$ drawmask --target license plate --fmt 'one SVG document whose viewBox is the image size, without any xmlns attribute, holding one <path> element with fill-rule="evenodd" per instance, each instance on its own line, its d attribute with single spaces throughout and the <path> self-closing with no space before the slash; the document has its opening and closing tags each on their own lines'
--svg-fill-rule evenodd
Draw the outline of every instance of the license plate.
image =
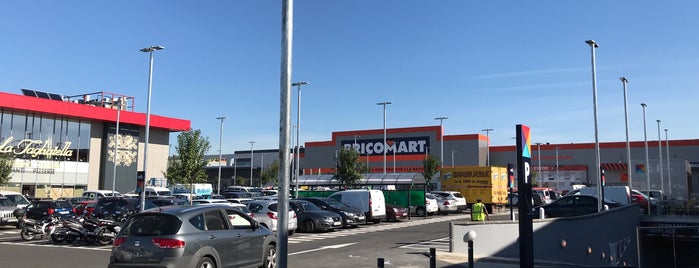
<svg viewBox="0 0 699 268">
<path fill-rule="evenodd" d="M 68 214 L 68 211 L 59 211 L 59 214 Z"/>
<path fill-rule="evenodd" d="M 335 222 L 332 224 L 336 226 L 341 225 L 341 222 Z"/>
<path fill-rule="evenodd" d="M 366 218 L 363 216 L 358 217 L 359 220 L 363 220 Z"/>
</svg>

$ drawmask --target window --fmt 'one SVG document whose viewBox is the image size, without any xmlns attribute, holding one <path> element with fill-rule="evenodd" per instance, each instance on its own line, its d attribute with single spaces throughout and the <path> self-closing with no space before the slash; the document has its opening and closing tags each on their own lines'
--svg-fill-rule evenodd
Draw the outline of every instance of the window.
<svg viewBox="0 0 699 268">
<path fill-rule="evenodd" d="M 224 230 L 228 229 L 228 227 L 225 223 L 225 221 L 223 217 L 220 212 L 221 211 L 216 210 L 212 211 L 207 211 L 203 214 L 206 220 L 206 229 L 209 230 Z"/>
<path fill-rule="evenodd" d="M 248 219 L 241 215 L 240 211 L 238 211 L 234 209 L 226 209 L 226 212 L 228 216 L 229 221 L 233 229 L 249 229 L 252 227 L 251 223 Z"/>
<path fill-rule="evenodd" d="M 202 214 L 199 214 L 189 219 L 190 224 L 191 224 L 196 228 L 200 230 L 205 230 L 204 223 L 204 218 Z"/>
</svg>

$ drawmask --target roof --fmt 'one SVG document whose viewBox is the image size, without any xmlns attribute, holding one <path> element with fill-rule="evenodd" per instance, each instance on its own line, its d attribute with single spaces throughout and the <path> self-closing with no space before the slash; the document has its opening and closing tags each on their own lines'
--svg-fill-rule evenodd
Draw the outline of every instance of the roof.
<svg viewBox="0 0 699 268">
<path fill-rule="evenodd" d="M 420 173 L 389 173 L 385 174 L 381 173 L 372 173 L 368 174 L 362 174 L 362 177 L 357 184 L 366 185 L 388 185 L 425 184 L 426 182 L 424 176 Z M 338 178 L 331 174 L 324 175 L 305 175 L 299 176 L 299 185 L 308 186 L 323 186 L 342 185 L 342 182 Z"/>
</svg>

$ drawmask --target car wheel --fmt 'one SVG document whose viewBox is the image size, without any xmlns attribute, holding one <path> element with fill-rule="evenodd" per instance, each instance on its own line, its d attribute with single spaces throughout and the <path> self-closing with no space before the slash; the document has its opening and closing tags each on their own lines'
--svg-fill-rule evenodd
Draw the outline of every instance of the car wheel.
<svg viewBox="0 0 699 268">
<path fill-rule="evenodd" d="M 55 243 L 62 243 L 65 239 L 63 235 L 57 234 L 51 234 L 51 240 Z"/>
<path fill-rule="evenodd" d="M 266 268 L 276 268 L 277 266 L 277 259 L 276 261 L 277 253 L 277 249 L 275 246 L 270 244 L 265 248 L 265 252 L 263 258 L 263 267 Z"/>
<path fill-rule="evenodd" d="M 424 217 L 426 213 L 426 212 L 425 208 L 421 207 L 418 207 L 416 210 L 416 215 L 420 217 Z"/>
<path fill-rule="evenodd" d="M 313 221 L 311 220 L 306 220 L 304 223 L 304 230 L 308 232 L 315 232 L 315 225 Z"/>
<path fill-rule="evenodd" d="M 34 233 L 31 232 L 28 227 L 24 227 L 21 231 L 20 234 L 21 238 L 26 241 L 30 241 L 34 239 L 35 236 Z"/>
<path fill-rule="evenodd" d="M 196 266 L 198 268 L 215 268 L 216 266 L 216 265 L 212 259 L 208 257 L 202 257 L 204 258 L 200 259 Z"/>
</svg>

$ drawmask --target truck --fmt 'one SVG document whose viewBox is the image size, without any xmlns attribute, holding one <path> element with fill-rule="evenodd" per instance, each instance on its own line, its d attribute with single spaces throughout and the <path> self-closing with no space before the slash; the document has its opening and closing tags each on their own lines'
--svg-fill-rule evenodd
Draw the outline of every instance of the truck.
<svg viewBox="0 0 699 268">
<path fill-rule="evenodd" d="M 446 191 L 457 191 L 461 193 L 469 203 L 473 203 L 480 198 L 485 205 L 488 211 L 492 212 L 494 207 L 507 204 L 508 190 L 508 175 L 506 167 L 488 166 L 462 166 L 460 167 L 444 167 L 440 169 L 441 190 Z"/>
<path fill-rule="evenodd" d="M 213 193 L 213 188 L 212 184 L 208 183 L 195 183 L 193 184 L 176 184 L 171 186 L 170 189 L 173 194 L 188 194 L 192 193 L 196 195 L 199 195 L 205 198 L 210 198 Z M 190 185 L 194 190 L 190 189 Z"/>
</svg>

